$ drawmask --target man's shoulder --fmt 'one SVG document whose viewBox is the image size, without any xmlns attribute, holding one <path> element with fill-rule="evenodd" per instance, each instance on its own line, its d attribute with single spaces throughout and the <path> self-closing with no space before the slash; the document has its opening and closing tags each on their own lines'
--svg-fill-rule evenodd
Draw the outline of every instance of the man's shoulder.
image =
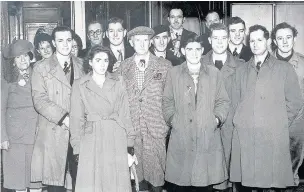
<svg viewBox="0 0 304 192">
<path fill-rule="evenodd" d="M 36 62 L 33 67 L 33 71 L 42 72 L 48 72 L 50 69 L 51 65 L 53 61 L 53 56 L 50 56 L 52 57 L 42 60 Z"/>
</svg>

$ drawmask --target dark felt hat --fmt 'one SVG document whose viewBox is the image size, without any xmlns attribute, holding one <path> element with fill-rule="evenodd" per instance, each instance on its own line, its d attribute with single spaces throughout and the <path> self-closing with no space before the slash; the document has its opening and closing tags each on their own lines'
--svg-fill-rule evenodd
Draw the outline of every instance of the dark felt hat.
<svg viewBox="0 0 304 192">
<path fill-rule="evenodd" d="M 4 48 L 3 53 L 4 57 L 7 58 L 14 58 L 21 55 L 32 51 L 34 47 L 33 47 L 32 43 L 26 40 L 21 39 L 17 40 L 13 41 L 14 42 L 8 45 L 8 46 Z"/>
<path fill-rule="evenodd" d="M 137 35 L 149 35 L 151 38 L 154 34 L 154 30 L 148 27 L 144 26 L 141 26 L 137 27 L 133 29 L 127 33 L 127 37 L 129 40 L 132 36 Z"/>
<path fill-rule="evenodd" d="M 155 32 L 153 37 L 164 32 L 168 32 L 169 34 L 170 29 L 169 31 L 169 26 L 165 25 L 159 25 L 157 26 L 156 26 L 153 28 L 154 32 Z"/>
</svg>

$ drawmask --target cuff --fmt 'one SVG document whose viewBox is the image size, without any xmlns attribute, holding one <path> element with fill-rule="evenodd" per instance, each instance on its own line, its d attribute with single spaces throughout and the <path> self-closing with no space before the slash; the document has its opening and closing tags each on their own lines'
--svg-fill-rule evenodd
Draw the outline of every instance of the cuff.
<svg viewBox="0 0 304 192">
<path fill-rule="evenodd" d="M 68 117 L 69 113 L 68 112 L 64 114 L 62 118 L 61 118 L 57 124 L 60 126 L 62 126 L 63 122 L 67 115 Z"/>
</svg>

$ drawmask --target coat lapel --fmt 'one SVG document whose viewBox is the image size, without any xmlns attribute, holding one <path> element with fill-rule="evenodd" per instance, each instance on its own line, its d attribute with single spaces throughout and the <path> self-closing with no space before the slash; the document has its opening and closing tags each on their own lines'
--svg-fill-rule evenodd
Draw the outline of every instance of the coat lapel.
<svg viewBox="0 0 304 192">
<path fill-rule="evenodd" d="M 135 90 L 137 93 L 139 90 L 137 84 L 137 82 L 135 74 L 135 70 L 136 64 L 134 58 L 134 56 L 132 56 L 131 60 L 130 58 L 130 63 L 125 63 L 125 65 L 127 65 L 126 69 L 123 75 L 126 81 L 127 87 L 127 88 L 130 92 L 130 90 Z"/>
<path fill-rule="evenodd" d="M 235 73 L 236 64 L 234 59 L 231 53 L 229 52 L 227 52 L 227 59 L 222 69 L 221 68 L 221 73 L 224 80 L 230 76 Z"/>
<path fill-rule="evenodd" d="M 150 54 L 149 58 L 149 62 L 148 66 L 146 70 L 147 70 L 145 74 L 145 81 L 144 79 L 142 90 L 144 90 L 151 81 L 152 79 L 156 74 L 158 70 L 157 69 L 157 57 L 152 54 Z"/>
<path fill-rule="evenodd" d="M 110 102 L 106 95 L 106 92 L 109 91 L 114 85 L 114 81 L 107 76 L 104 83 L 102 88 L 101 88 L 96 84 L 92 78 L 92 77 L 90 74 L 89 80 L 86 85 L 86 88 L 95 93 L 99 96 L 106 100 L 106 101 Z M 106 89 L 107 91 L 105 91 Z"/>
<path fill-rule="evenodd" d="M 51 70 L 50 69 L 50 74 L 60 81 L 62 83 L 70 88 L 71 88 L 71 86 L 64 73 L 63 70 L 60 65 L 55 54 L 54 53 L 50 60 Z"/>
</svg>

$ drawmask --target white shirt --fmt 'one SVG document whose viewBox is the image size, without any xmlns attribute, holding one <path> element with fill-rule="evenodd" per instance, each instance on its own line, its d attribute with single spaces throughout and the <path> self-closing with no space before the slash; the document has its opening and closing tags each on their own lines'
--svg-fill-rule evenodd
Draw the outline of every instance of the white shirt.
<svg viewBox="0 0 304 192">
<path fill-rule="evenodd" d="M 237 46 L 231 43 L 229 43 L 229 48 L 232 54 L 234 51 L 236 47 L 238 49 L 236 50 L 239 55 L 243 47 L 243 44 L 240 45 L 242 46 Z"/>
<path fill-rule="evenodd" d="M 123 43 L 122 46 L 110 46 L 111 49 L 113 53 L 117 60 L 118 60 L 119 56 L 119 52 L 117 51 L 121 51 L 122 52 L 122 56 L 123 56 L 122 60 L 124 60 L 125 56 L 125 49 Z"/>
<path fill-rule="evenodd" d="M 197 90 L 197 88 L 198 80 L 200 68 L 201 67 L 201 63 L 193 65 L 194 64 L 189 64 L 187 61 L 187 66 L 191 75 L 192 76 L 195 87 L 195 94 Z"/>
<path fill-rule="evenodd" d="M 166 58 L 166 51 L 162 52 L 158 52 L 157 50 L 154 50 L 154 52 L 157 57 L 161 57 Z"/>
<path fill-rule="evenodd" d="M 221 60 L 223 64 L 224 65 L 227 59 L 227 51 L 226 54 L 224 54 L 218 55 L 213 52 L 212 59 L 213 57 L 213 63 L 215 64 L 216 59 L 217 60 Z"/>
</svg>

